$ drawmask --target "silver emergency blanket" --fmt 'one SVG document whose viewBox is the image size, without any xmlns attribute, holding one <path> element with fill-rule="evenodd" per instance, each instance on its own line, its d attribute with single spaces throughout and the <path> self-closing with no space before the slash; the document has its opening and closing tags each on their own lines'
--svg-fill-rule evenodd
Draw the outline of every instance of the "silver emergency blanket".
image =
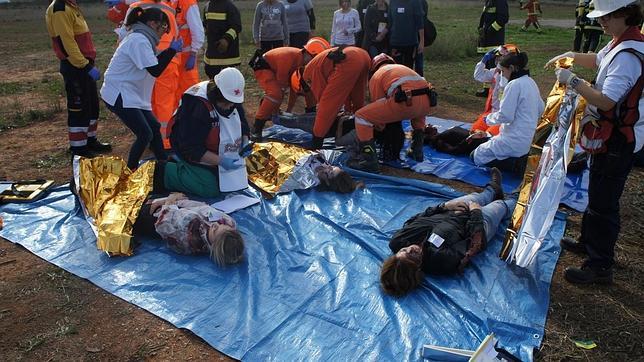
<svg viewBox="0 0 644 362">
<path fill-rule="evenodd" d="M 521 267 L 527 267 L 532 263 L 554 220 L 565 184 L 568 163 L 572 158 L 578 134 L 580 115 L 578 108 L 580 101 L 580 97 L 573 89 L 566 89 L 562 99 L 557 118 L 543 147 L 538 165 L 535 169 L 530 188 L 522 188 L 522 192 L 529 192 L 523 215 L 522 220 L 513 220 L 512 224 L 521 225 L 515 234 L 509 227 L 506 242 L 509 238 L 511 247 L 506 259 L 509 262 Z"/>
</svg>

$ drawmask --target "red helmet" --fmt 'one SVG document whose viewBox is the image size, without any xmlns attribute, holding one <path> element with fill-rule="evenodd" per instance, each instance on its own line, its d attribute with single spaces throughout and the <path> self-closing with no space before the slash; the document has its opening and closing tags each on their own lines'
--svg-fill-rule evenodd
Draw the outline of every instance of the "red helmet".
<svg viewBox="0 0 644 362">
<path fill-rule="evenodd" d="M 519 49 L 516 45 L 512 44 L 505 44 L 500 46 L 499 46 L 496 52 L 497 56 L 503 56 L 512 53 L 516 54 L 520 53 Z"/>
<path fill-rule="evenodd" d="M 382 65 L 387 64 L 395 64 L 395 62 L 393 58 L 388 55 L 384 53 L 380 53 L 373 58 L 372 61 L 370 72 L 373 73 L 379 69 Z"/>
<path fill-rule="evenodd" d="M 325 50 L 331 47 L 328 41 L 321 37 L 314 37 L 310 39 L 304 46 L 304 48 L 311 56 L 315 56 Z"/>
</svg>

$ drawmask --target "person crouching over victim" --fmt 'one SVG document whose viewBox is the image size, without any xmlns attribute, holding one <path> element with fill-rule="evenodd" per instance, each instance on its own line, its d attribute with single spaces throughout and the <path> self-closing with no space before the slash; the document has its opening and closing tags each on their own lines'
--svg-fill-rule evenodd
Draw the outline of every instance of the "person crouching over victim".
<svg viewBox="0 0 644 362">
<path fill-rule="evenodd" d="M 516 199 L 504 199 L 501 183 L 501 175 L 499 169 L 491 168 L 491 181 L 482 192 L 469 194 L 425 210 L 406 221 L 403 227 L 394 234 L 389 244 L 390 249 L 395 254 L 385 260 L 381 269 L 380 282 L 385 293 L 396 296 L 404 295 L 421 285 L 424 273 L 432 275 L 447 275 L 461 273 L 474 256 L 486 248 L 488 241 L 492 240 L 502 220 L 511 214 L 516 204 Z"/>
<path fill-rule="evenodd" d="M 208 254 L 211 260 L 220 266 L 224 266 L 238 263 L 243 259 L 244 243 L 242 236 L 236 228 L 236 223 L 230 216 L 205 203 L 191 200 L 181 193 L 172 193 L 168 197 L 160 198 L 149 198 L 144 204 L 134 225 L 134 235 L 155 238 L 164 240 L 169 248 L 178 254 L 189 255 Z"/>
<path fill-rule="evenodd" d="M 345 48 L 340 47 L 328 49 L 317 55 L 305 68 L 303 75 L 303 80 L 310 88 L 318 103 L 316 116 L 314 121 L 312 149 L 318 149 L 322 147 L 324 137 L 332 126 L 340 109 L 345 105 L 345 111 L 354 112 L 364 105 L 366 88 L 371 60 L 367 52 L 360 48 L 350 46 Z"/>
<path fill-rule="evenodd" d="M 316 37 L 311 39 L 305 44 L 303 49 L 291 47 L 282 47 L 270 50 L 262 55 L 258 51 L 249 64 L 253 68 L 255 76 L 260 87 L 265 93 L 263 98 L 260 103 L 259 108 L 256 114 L 253 130 L 251 135 L 254 140 L 261 141 L 262 135 L 262 131 L 266 122 L 271 119 L 271 116 L 277 113 L 282 103 L 285 91 L 289 88 L 292 74 L 299 68 L 308 64 L 311 59 L 322 51 L 330 48 L 329 44 L 324 38 Z"/>
<path fill-rule="evenodd" d="M 357 136 L 360 143 L 360 153 L 349 160 L 346 164 L 352 168 L 370 172 L 377 172 L 379 168 L 378 159 L 375 149 L 373 128 L 383 129 L 385 124 L 399 122 L 405 119 L 410 119 L 413 129 L 411 155 L 418 163 L 423 161 L 423 149 L 425 117 L 430 111 L 431 107 L 436 105 L 436 97 L 430 84 L 413 70 L 403 65 L 395 64 L 394 59 L 382 52 L 373 59 L 370 73 L 369 88 L 372 103 L 361 108 L 356 112 L 355 124 Z"/>
</svg>

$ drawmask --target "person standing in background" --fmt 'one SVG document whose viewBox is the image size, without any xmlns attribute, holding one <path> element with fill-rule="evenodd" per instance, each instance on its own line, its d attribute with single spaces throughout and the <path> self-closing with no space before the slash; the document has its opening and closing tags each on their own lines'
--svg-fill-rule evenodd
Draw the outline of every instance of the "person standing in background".
<svg viewBox="0 0 644 362">
<path fill-rule="evenodd" d="M 179 66 L 179 85 L 176 95 L 176 99 L 177 105 L 185 90 L 199 82 L 199 74 L 196 65 L 197 54 L 203 46 L 205 38 L 204 28 L 202 23 L 197 0 L 177 0 L 177 12 L 176 19 L 179 30 L 179 35 L 183 41 L 183 49 L 178 56 L 180 61 Z"/>
<path fill-rule="evenodd" d="M 424 32 L 423 9 L 421 4 L 421 0 L 391 0 L 389 5 L 388 16 L 388 28 L 390 47 L 390 54 L 397 63 L 408 67 L 414 69 L 416 53 L 422 53 L 424 46 Z"/>
<path fill-rule="evenodd" d="M 542 13 L 539 1 L 537 0 L 529 0 L 526 4 L 521 7 L 522 10 L 527 10 L 527 18 L 524 24 L 520 31 L 527 31 L 530 25 L 535 25 L 533 26 L 537 29 L 537 33 L 541 33 L 541 28 L 539 23 L 538 18 Z"/>
<path fill-rule="evenodd" d="M 359 18 L 361 26 L 361 30 L 356 33 L 356 46 L 361 47 L 364 49 L 369 50 L 363 46 L 364 39 L 366 28 L 365 20 L 368 7 L 375 3 L 375 0 L 359 0 L 356 10 L 358 11 Z"/>
<path fill-rule="evenodd" d="M 584 36 L 585 40 L 583 46 L 582 53 L 595 53 L 599 50 L 599 46 L 601 37 L 604 32 L 597 18 L 588 18 L 588 22 L 584 28 Z M 590 1 L 587 10 L 587 14 L 595 9 L 594 2 Z"/>
<path fill-rule="evenodd" d="M 239 11 L 231 0 L 211 0 L 206 4 L 204 14 L 204 26 L 206 30 L 207 44 L 204 60 L 205 66 L 205 72 L 210 80 L 222 70 L 227 67 L 240 65 L 241 61 L 239 51 L 239 34 L 242 30 L 241 20 Z"/>
<path fill-rule="evenodd" d="M 88 26 L 78 5 L 75 0 L 53 0 L 47 9 L 45 18 L 48 32 L 51 39 L 53 49 L 60 62 L 60 72 L 63 77 L 67 99 L 69 148 L 72 154 L 87 157 L 92 157 L 97 153 L 111 152 L 111 144 L 99 142 L 96 137 L 99 112 L 98 95 L 96 81 L 100 79 L 101 73 L 95 65 L 96 52 Z"/>
<path fill-rule="evenodd" d="M 583 40 L 585 26 L 588 24 L 589 20 L 587 17 L 589 0 L 579 0 L 579 1 L 575 9 L 575 35 L 573 43 L 573 51 L 580 52 Z"/>
<path fill-rule="evenodd" d="M 288 44 L 292 47 L 303 48 L 304 46 L 310 38 L 312 30 L 315 30 L 315 17 L 313 7 L 311 0 L 287 0 L 283 3 L 286 10 L 286 15 L 289 33 L 289 39 Z"/>
<path fill-rule="evenodd" d="M 333 15 L 331 35 L 330 36 L 330 42 L 332 46 L 351 46 L 356 44 L 356 35 L 361 29 L 360 19 L 357 10 L 351 8 L 351 0 L 339 0 L 340 9 L 336 10 Z"/>
<path fill-rule="evenodd" d="M 388 33 L 388 5 L 385 0 L 377 0 L 375 3 L 368 6 L 364 19 L 364 38 L 362 44 L 362 48 L 366 50 L 372 58 L 381 53 L 388 53 L 389 38 Z"/>
<path fill-rule="evenodd" d="M 422 41 L 423 45 L 423 49 L 418 49 L 419 51 L 415 53 L 414 65 L 414 69 L 419 76 L 424 76 L 424 48 L 427 44 Z M 427 21 L 428 13 L 428 5 L 426 0 L 420 0 L 421 6 L 423 13 L 423 29 L 425 29 L 425 25 Z"/>
<path fill-rule="evenodd" d="M 483 11 L 481 15 L 478 27 L 478 33 L 479 37 L 477 51 L 478 54 L 485 54 L 497 48 L 505 43 L 505 26 L 509 20 L 509 12 L 507 0 L 485 0 Z M 476 96 L 483 97 L 488 97 L 489 85 L 486 84 L 482 90 L 476 92 Z M 486 67 L 491 70 L 496 66 L 492 60 Z"/>
<path fill-rule="evenodd" d="M 260 49 L 264 52 L 276 48 L 289 45 L 289 34 L 288 25 L 286 17 L 286 10 L 284 4 L 276 0 L 262 0 L 257 4 L 254 17 L 253 26 L 253 38 L 256 48 Z"/>
</svg>

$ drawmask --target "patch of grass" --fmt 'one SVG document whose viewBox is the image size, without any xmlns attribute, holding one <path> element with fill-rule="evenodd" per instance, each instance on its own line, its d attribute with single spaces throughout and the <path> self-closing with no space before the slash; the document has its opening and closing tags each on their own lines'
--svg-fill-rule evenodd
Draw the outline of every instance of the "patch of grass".
<svg viewBox="0 0 644 362">
<path fill-rule="evenodd" d="M 20 343 L 20 347 L 22 348 L 24 352 L 29 352 L 37 348 L 43 344 L 46 340 L 47 336 L 44 334 L 38 334 Z"/>
<path fill-rule="evenodd" d="M 65 151 L 62 151 L 52 155 L 47 155 L 32 162 L 32 166 L 40 170 L 53 169 L 62 167 L 66 165 L 69 161 L 69 157 Z"/>
<path fill-rule="evenodd" d="M 59 321 L 56 322 L 57 326 L 55 330 L 54 331 L 55 336 L 57 337 L 61 337 L 78 333 L 78 329 L 76 325 L 70 322 L 70 321 L 66 316 L 63 320 Z"/>
<path fill-rule="evenodd" d="M 0 96 L 6 96 L 16 94 L 20 92 L 23 88 L 23 84 L 19 82 L 0 82 Z"/>
</svg>

